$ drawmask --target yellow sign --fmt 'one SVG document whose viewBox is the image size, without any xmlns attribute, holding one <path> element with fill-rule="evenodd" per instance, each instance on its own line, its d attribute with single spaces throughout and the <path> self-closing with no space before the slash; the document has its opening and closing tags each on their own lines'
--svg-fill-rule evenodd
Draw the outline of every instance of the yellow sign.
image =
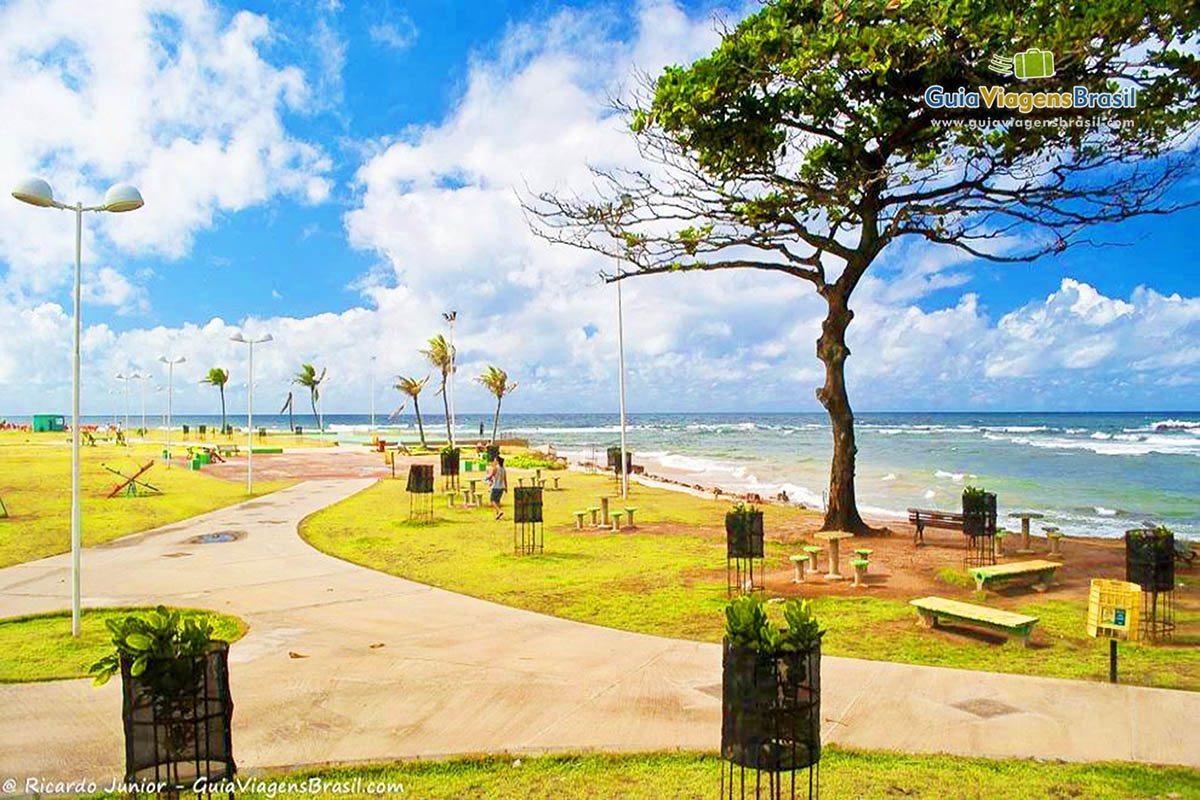
<svg viewBox="0 0 1200 800">
<path fill-rule="evenodd" d="M 1141 589 L 1139 584 L 1107 579 L 1092 579 L 1090 586 L 1087 625 L 1088 634 L 1093 637 L 1119 639 L 1136 642 L 1140 636 Z"/>
</svg>

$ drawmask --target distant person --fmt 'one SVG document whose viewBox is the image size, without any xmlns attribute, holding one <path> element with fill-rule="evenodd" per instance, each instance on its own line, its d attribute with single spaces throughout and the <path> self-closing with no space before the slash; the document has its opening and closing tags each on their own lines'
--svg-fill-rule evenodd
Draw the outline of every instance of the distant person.
<svg viewBox="0 0 1200 800">
<path fill-rule="evenodd" d="M 485 435 L 484 432 L 484 422 L 480 420 L 479 427 L 479 436 L 482 437 Z"/>
<path fill-rule="evenodd" d="M 498 455 L 489 466 L 485 477 L 491 488 L 490 495 L 491 507 L 496 512 L 495 519 L 500 520 L 504 514 L 500 504 L 507 489 L 507 481 L 503 458 Z"/>
</svg>

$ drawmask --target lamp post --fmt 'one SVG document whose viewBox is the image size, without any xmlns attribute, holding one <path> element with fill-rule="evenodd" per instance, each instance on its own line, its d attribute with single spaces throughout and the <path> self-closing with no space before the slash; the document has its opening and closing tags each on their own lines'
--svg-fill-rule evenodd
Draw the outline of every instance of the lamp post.
<svg viewBox="0 0 1200 800">
<path fill-rule="evenodd" d="M 450 334 L 449 340 L 450 350 L 450 379 L 448 387 L 448 402 L 450 417 L 450 437 L 449 446 L 454 448 L 454 434 L 456 418 L 454 400 L 454 380 L 456 369 L 456 351 L 454 345 L 454 328 L 457 317 L 457 310 L 442 313 L 448 325 Z"/>
<path fill-rule="evenodd" d="M 142 440 L 145 441 L 147 431 L 146 410 L 146 382 L 150 376 L 146 374 L 139 374 L 136 376 L 141 382 L 141 423 L 140 427 Z"/>
<path fill-rule="evenodd" d="M 375 369 L 376 357 L 372 356 L 370 359 L 371 368 L 370 381 L 371 392 L 370 397 L 370 429 L 373 431 L 375 427 Z"/>
<path fill-rule="evenodd" d="M 622 496 L 623 500 L 628 500 L 628 469 L 626 451 L 626 413 L 625 390 L 625 372 L 623 338 L 623 314 L 621 281 L 617 280 L 617 287 L 619 362 L 619 396 L 620 418 L 620 444 L 621 448 L 620 465 L 622 476 Z"/>
<path fill-rule="evenodd" d="M 234 334 L 230 337 L 231 341 L 248 344 L 249 349 L 248 380 L 247 384 L 248 394 L 248 431 L 247 454 L 248 458 L 247 467 L 247 493 L 252 495 L 252 465 L 253 443 L 253 355 L 254 345 L 273 341 L 273 336 L 269 334 L 257 339 L 247 339 L 240 332 Z"/>
<path fill-rule="evenodd" d="M 175 365 L 186 361 L 186 357 L 180 356 L 172 359 L 162 354 L 158 360 L 168 366 L 168 381 L 167 412 L 166 426 L 167 428 L 167 450 L 169 455 L 172 444 L 172 410 L 173 388 L 173 370 Z M 167 463 L 168 468 L 171 464 L 169 457 Z"/>
<path fill-rule="evenodd" d="M 72 379 L 72 486 L 71 517 L 72 587 L 72 635 L 77 638 L 80 633 L 81 605 L 81 516 L 80 493 L 80 421 L 81 283 L 82 216 L 84 211 L 120 213 L 135 210 L 143 205 L 143 199 L 137 189 L 126 184 L 116 184 L 109 189 L 100 205 L 84 207 L 79 201 L 72 205 L 55 201 L 50 184 L 39 178 L 27 178 L 13 189 L 12 196 L 18 200 L 39 207 L 73 211 L 75 215 L 75 263 L 73 292 L 74 306 L 74 349 Z"/>
<path fill-rule="evenodd" d="M 124 382 L 124 424 L 122 432 L 127 436 L 129 429 L 129 381 L 141 379 L 141 375 L 135 372 L 127 375 L 119 372 L 115 377 Z"/>
</svg>

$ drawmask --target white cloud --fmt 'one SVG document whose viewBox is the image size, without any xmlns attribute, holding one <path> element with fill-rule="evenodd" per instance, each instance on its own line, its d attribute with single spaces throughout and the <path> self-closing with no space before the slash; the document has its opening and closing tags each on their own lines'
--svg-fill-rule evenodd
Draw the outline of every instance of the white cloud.
<svg viewBox="0 0 1200 800">
<path fill-rule="evenodd" d="M 287 194 L 306 202 L 321 202 L 328 196 L 330 160 L 319 147 L 291 136 L 283 125 L 283 113 L 308 109 L 311 93 L 299 68 L 268 63 L 260 50 L 273 37 L 267 18 L 244 11 L 229 17 L 203 0 L 84 4 L 63 0 L 21 0 L 0 6 L 0 107 L 21 111 L 7 115 L 0 137 L 0 182 L 10 186 L 28 173 L 40 173 L 63 200 L 97 201 L 111 182 L 128 181 L 140 187 L 147 205 L 133 214 L 107 215 L 85 235 L 85 260 L 92 264 L 114 251 L 180 257 L 189 250 L 194 233 L 214 226 L 217 217 Z M 20 206 L 0 215 L 0 259 L 8 266 L 1 289 L 38 293 L 50 292 L 66 280 L 72 255 L 67 217 Z"/>
<path fill-rule="evenodd" d="M 400 51 L 406 50 L 414 44 L 418 36 L 418 29 L 411 19 L 407 15 L 399 14 L 389 20 L 376 23 L 370 26 L 369 35 L 372 41 Z"/>
</svg>

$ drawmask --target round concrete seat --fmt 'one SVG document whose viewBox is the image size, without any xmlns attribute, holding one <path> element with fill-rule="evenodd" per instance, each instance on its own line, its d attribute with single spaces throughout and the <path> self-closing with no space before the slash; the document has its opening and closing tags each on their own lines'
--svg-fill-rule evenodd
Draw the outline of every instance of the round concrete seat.
<svg viewBox="0 0 1200 800">
<path fill-rule="evenodd" d="M 810 561 L 810 556 L 806 553 L 789 555 L 789 560 L 793 563 L 795 571 L 795 575 L 793 579 L 793 583 L 800 583 L 804 581 L 803 574 L 803 569 L 805 564 Z"/>
<path fill-rule="evenodd" d="M 621 520 L 624 515 L 624 512 L 619 510 L 610 511 L 610 515 L 612 522 L 612 531 L 619 531 L 621 526 L 620 524 Z"/>
<path fill-rule="evenodd" d="M 634 527 L 634 514 L 638 509 L 634 507 L 625 507 L 624 510 L 627 516 L 627 523 L 629 527 Z"/>
<path fill-rule="evenodd" d="M 851 560 L 851 564 L 854 569 L 854 579 L 852 585 L 857 587 L 865 585 L 864 580 L 869 564 L 868 559 L 859 559 Z"/>
<path fill-rule="evenodd" d="M 573 514 L 576 519 L 576 524 L 577 530 L 582 530 L 584 518 L 588 511 L 574 511 Z"/>
<path fill-rule="evenodd" d="M 818 566 L 819 556 L 823 548 L 817 545 L 806 545 L 801 548 L 810 556 L 810 561 L 808 570 L 809 574 L 816 574 L 820 568 Z"/>
</svg>

